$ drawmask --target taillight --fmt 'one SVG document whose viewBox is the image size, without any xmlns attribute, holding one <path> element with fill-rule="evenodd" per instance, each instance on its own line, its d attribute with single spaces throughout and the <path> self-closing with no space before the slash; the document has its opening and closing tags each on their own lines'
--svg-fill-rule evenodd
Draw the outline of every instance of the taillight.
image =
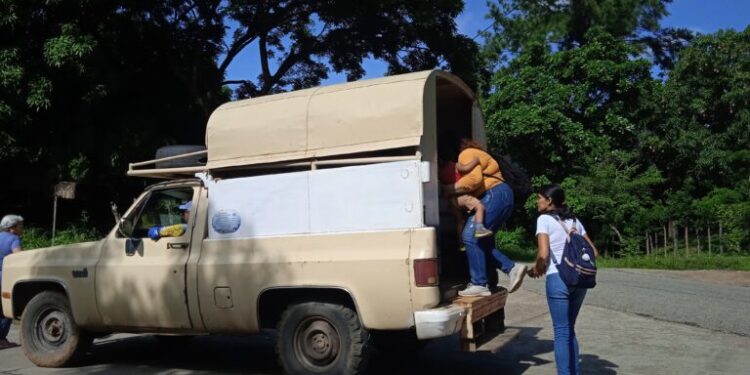
<svg viewBox="0 0 750 375">
<path fill-rule="evenodd" d="M 418 259 L 414 260 L 414 274 L 416 286 L 419 287 L 438 286 L 438 264 L 437 259 Z"/>
</svg>

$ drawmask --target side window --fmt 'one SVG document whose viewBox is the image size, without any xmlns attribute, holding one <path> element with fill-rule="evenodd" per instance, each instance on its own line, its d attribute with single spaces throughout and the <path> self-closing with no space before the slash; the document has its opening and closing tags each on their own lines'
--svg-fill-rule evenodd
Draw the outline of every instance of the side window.
<svg viewBox="0 0 750 375">
<path fill-rule="evenodd" d="M 153 191 L 148 198 L 143 208 L 141 209 L 133 227 L 132 236 L 136 238 L 144 238 L 148 236 L 148 232 L 150 228 L 155 226 L 164 227 L 179 224 L 189 224 L 189 212 L 190 206 L 193 196 L 193 188 L 180 188 L 178 189 L 169 189 Z"/>
</svg>

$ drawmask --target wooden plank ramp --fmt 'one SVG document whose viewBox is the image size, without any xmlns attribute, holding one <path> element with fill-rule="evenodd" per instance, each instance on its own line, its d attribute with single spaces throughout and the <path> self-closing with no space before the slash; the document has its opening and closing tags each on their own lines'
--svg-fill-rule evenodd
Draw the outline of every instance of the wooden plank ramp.
<svg viewBox="0 0 750 375">
<path fill-rule="evenodd" d="M 457 297 L 452 303 L 464 306 L 466 310 L 466 316 L 461 333 L 461 344 L 464 351 L 474 352 L 478 351 L 483 344 L 493 339 L 505 330 L 504 320 L 505 319 L 504 308 L 508 294 L 507 290 L 502 288 L 490 296 L 482 297 Z"/>
</svg>

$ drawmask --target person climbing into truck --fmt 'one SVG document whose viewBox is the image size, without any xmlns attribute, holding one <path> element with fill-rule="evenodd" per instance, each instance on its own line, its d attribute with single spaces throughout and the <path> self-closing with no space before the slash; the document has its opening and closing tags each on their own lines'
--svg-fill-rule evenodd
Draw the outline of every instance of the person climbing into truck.
<svg viewBox="0 0 750 375">
<path fill-rule="evenodd" d="M 466 213 L 474 213 L 475 230 L 474 237 L 481 238 L 493 235 L 493 232 L 484 226 L 484 219 L 485 207 L 478 198 L 468 194 L 448 198 L 458 223 L 458 234 L 461 235 L 466 219 Z M 465 174 L 471 172 L 479 163 L 479 159 L 476 158 L 465 164 L 439 159 L 440 168 L 439 173 L 439 179 L 441 184 L 453 185 Z"/>
<path fill-rule="evenodd" d="M 486 208 L 485 219 L 488 228 L 494 233 L 498 231 L 503 223 L 508 220 L 513 211 L 514 203 L 513 191 L 509 185 L 505 183 L 499 163 L 477 142 L 467 138 L 459 138 L 445 134 L 442 139 L 453 143 L 444 143 L 443 151 L 453 155 L 457 150 L 459 163 L 466 164 L 477 157 L 480 162 L 471 172 L 463 175 L 453 186 L 449 186 L 444 192 L 447 196 L 468 194 L 477 197 Z M 471 281 L 464 290 L 458 292 L 460 296 L 488 296 L 492 294 L 488 286 L 488 279 L 486 263 L 487 259 L 493 259 L 502 272 L 508 274 L 510 278 L 509 293 L 514 292 L 519 288 L 528 269 L 526 265 L 517 264 L 495 247 L 494 239 L 490 237 L 478 238 L 474 235 L 475 222 L 471 216 L 466 222 L 463 232 L 462 240 L 467 252 Z"/>
<path fill-rule="evenodd" d="M 190 219 L 190 212 L 192 208 L 192 201 L 181 204 L 178 208 L 183 211 L 182 216 L 183 223 L 180 223 L 167 226 L 154 226 L 148 229 L 148 237 L 155 241 L 162 237 L 181 237 L 187 230 L 187 226 Z"/>
</svg>

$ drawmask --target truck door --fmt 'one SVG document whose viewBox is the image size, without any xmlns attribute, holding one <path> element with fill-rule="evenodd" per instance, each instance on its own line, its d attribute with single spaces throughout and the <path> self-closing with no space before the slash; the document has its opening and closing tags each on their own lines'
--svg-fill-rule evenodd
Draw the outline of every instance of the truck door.
<svg viewBox="0 0 750 375">
<path fill-rule="evenodd" d="M 200 203 L 199 182 L 193 185 L 155 189 L 144 195 L 125 215 L 119 230 L 114 230 L 104 243 L 96 274 L 96 293 L 97 305 L 104 323 L 109 327 L 176 328 L 192 328 L 188 309 L 186 291 L 186 264 L 189 256 L 191 234 L 196 218 L 183 213 L 189 207 L 192 214 Z M 169 227 L 168 235 L 155 240 L 148 237 L 148 231 L 155 226 Z"/>
</svg>

